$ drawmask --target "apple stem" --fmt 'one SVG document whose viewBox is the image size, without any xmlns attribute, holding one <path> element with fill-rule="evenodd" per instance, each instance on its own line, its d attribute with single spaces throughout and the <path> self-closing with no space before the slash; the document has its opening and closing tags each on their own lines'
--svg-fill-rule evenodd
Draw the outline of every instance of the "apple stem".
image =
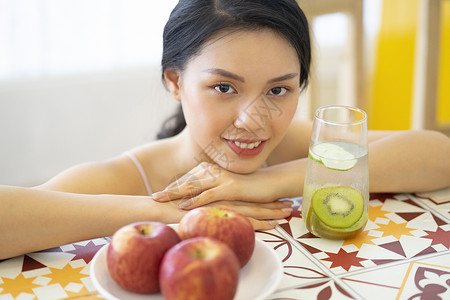
<svg viewBox="0 0 450 300">
<path fill-rule="evenodd" d="M 227 217 L 229 216 L 227 211 L 224 211 L 220 209 L 215 208 L 217 209 L 213 209 L 212 212 L 215 215 L 221 217 Z"/>
<path fill-rule="evenodd" d="M 148 236 L 152 233 L 151 232 L 150 228 L 146 227 L 142 227 L 140 228 L 139 229 L 139 230 L 142 235 Z"/>
<path fill-rule="evenodd" d="M 195 252 L 195 257 L 199 259 L 204 259 L 205 257 L 204 252 L 200 249 L 196 249 Z"/>
</svg>

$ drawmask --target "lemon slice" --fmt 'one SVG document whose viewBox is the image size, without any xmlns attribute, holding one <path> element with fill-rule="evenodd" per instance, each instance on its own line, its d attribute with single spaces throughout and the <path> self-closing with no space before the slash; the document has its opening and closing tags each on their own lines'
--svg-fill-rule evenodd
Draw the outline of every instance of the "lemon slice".
<svg viewBox="0 0 450 300">
<path fill-rule="evenodd" d="M 323 164 L 328 168 L 335 170 L 344 171 L 349 170 L 353 168 L 357 162 L 355 155 L 345 149 L 350 149 L 358 146 L 350 144 L 339 142 L 326 142 L 314 145 L 309 152 L 309 157 L 313 160 Z"/>
</svg>

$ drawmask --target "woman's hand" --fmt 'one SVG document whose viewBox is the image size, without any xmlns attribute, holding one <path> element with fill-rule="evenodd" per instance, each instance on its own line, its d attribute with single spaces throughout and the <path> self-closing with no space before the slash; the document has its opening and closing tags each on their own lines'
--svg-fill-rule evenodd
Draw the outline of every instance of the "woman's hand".
<svg viewBox="0 0 450 300">
<path fill-rule="evenodd" d="M 203 162 L 183 176 L 170 184 L 165 190 L 152 194 L 153 198 L 159 202 L 166 202 L 171 201 L 182 209 L 186 210 L 206 205 L 213 206 L 225 207 L 236 210 L 250 218 L 250 220 L 256 229 L 265 229 L 272 228 L 276 225 L 275 221 L 271 222 L 266 220 L 275 220 L 287 217 L 291 214 L 292 201 L 276 201 L 282 197 L 277 197 L 275 180 L 270 183 L 270 177 L 262 171 L 257 171 L 251 174 L 236 174 L 228 171 L 214 164 Z"/>
<path fill-rule="evenodd" d="M 163 191 L 154 193 L 152 196 L 156 201 L 163 202 L 175 200 L 179 200 L 179 206 L 184 209 L 190 209 L 223 200 L 238 200 L 257 203 L 269 203 L 278 199 L 271 190 L 277 187 L 271 186 L 267 186 L 269 178 L 264 178 L 259 170 L 251 174 L 237 174 L 226 170 L 217 165 L 209 163 L 202 162 L 190 171 L 180 178 L 173 182 Z"/>
<path fill-rule="evenodd" d="M 265 230 L 272 229 L 277 225 L 279 220 L 283 219 L 291 215 L 293 202 L 288 200 L 278 201 L 270 203 L 255 203 L 240 201 L 230 201 L 225 200 L 221 201 L 216 201 L 205 206 L 215 206 L 215 207 L 231 209 L 244 215 L 250 220 L 255 230 Z M 179 208 L 180 200 L 174 200 L 172 201 L 158 204 L 168 205 L 163 212 L 171 216 L 182 216 L 189 210 Z M 171 222 L 172 223 L 178 223 L 182 217 L 178 217 L 180 218 Z"/>
</svg>

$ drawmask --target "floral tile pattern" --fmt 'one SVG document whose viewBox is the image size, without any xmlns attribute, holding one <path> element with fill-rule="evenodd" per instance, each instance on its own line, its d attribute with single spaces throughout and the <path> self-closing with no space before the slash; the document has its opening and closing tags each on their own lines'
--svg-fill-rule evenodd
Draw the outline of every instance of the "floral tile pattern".
<svg viewBox="0 0 450 300">
<path fill-rule="evenodd" d="M 450 299 L 450 254 L 448 251 L 431 255 L 425 256 L 418 260 L 409 261 L 399 264 L 387 265 L 362 273 L 351 275 L 349 274 L 341 279 L 351 288 L 356 291 L 366 299 L 434 299 Z"/>
<path fill-rule="evenodd" d="M 300 251 L 289 239 L 289 237 L 283 237 L 277 230 L 270 230 L 272 231 L 258 232 L 257 237 L 273 247 L 283 263 L 284 271 L 283 278 L 278 289 L 294 288 L 300 285 L 310 285 L 320 281 L 329 280 L 329 276 L 322 270 L 320 268 L 315 261 L 310 258 L 307 253 Z"/>
<path fill-rule="evenodd" d="M 303 222 L 301 214 L 301 198 L 294 198 L 294 211 L 292 216 L 280 223 L 276 229 L 256 232 L 257 239 L 262 240 L 273 248 L 283 263 L 284 273 L 280 284 L 275 292 L 268 299 L 274 300 L 303 299 L 450 299 L 450 202 L 437 203 L 432 200 L 407 194 L 371 194 L 369 220 L 363 232 L 356 237 L 348 240 L 327 240 L 318 238 L 308 232 Z M 103 245 L 109 242 L 109 237 L 76 243 L 12 258 L 0 262 L 0 299 L 41 299 L 72 298 L 95 299 L 100 298 L 89 277 L 89 266 L 94 255 Z"/>
<path fill-rule="evenodd" d="M 31 253 L 6 260 L 0 261 L 0 300 L 7 299 L 57 299 L 74 297 L 86 297 L 94 299 L 97 298 L 97 293 L 92 284 L 89 277 L 89 264 L 95 254 L 109 240 L 102 238 L 63 246 L 37 252 Z"/>
<path fill-rule="evenodd" d="M 304 257 L 293 260 L 294 266 L 284 262 L 285 277 L 295 267 L 301 268 L 311 261 L 317 265 L 316 269 L 308 270 L 324 276 L 317 279 L 317 283 L 309 285 L 296 280 L 297 287 L 284 290 L 282 285 L 270 299 L 298 299 L 303 298 L 330 299 L 382 299 L 445 299 L 450 296 L 450 222 L 442 213 L 441 205 L 448 205 L 448 203 L 430 205 L 428 199 L 421 199 L 410 195 L 372 194 L 370 203 L 369 220 L 363 232 L 354 238 L 346 240 L 327 240 L 316 237 L 308 232 L 301 218 L 301 199 L 296 199 L 296 211 L 290 219 L 282 223 L 277 230 L 281 236 L 291 240 L 294 247 L 305 253 Z"/>
</svg>

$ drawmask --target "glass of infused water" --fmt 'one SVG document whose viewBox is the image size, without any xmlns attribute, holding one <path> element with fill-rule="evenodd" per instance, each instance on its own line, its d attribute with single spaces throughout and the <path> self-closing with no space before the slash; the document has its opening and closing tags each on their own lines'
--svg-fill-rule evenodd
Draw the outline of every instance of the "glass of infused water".
<svg viewBox="0 0 450 300">
<path fill-rule="evenodd" d="M 302 204 L 302 216 L 308 230 L 316 236 L 331 239 L 348 239 L 358 234 L 364 228 L 368 218 L 369 184 L 368 150 L 367 143 L 367 115 L 363 110 L 353 107 L 336 105 L 318 108 L 315 113 L 304 184 Z"/>
</svg>

